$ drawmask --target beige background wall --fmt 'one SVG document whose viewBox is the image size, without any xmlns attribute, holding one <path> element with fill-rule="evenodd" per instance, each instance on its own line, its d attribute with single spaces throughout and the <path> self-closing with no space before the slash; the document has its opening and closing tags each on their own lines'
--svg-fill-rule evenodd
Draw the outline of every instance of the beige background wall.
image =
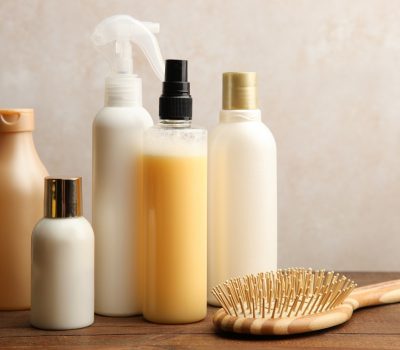
<svg viewBox="0 0 400 350">
<path fill-rule="evenodd" d="M 264 119 L 275 135 L 278 147 L 279 185 L 279 266 L 306 266 L 354 270 L 400 270 L 400 1 L 389 0 L 229 1 L 152 1 L 122 1 L 0 0 L 0 106 L 35 107 L 37 123 L 35 140 L 42 159 L 52 174 L 84 175 L 86 216 L 90 217 L 91 157 L 91 124 L 95 114 L 103 103 L 103 82 L 109 68 L 92 46 L 89 36 L 97 23 L 109 15 L 126 13 L 143 20 L 159 21 L 161 25 L 159 41 L 165 58 L 187 58 L 190 62 L 190 78 L 195 101 L 194 112 L 197 123 L 211 128 L 217 121 L 221 96 L 220 79 L 222 71 L 239 70 L 253 70 L 259 73 L 260 102 Z M 144 81 L 144 105 L 156 118 L 160 85 L 141 54 L 137 52 L 135 66 Z"/>
</svg>

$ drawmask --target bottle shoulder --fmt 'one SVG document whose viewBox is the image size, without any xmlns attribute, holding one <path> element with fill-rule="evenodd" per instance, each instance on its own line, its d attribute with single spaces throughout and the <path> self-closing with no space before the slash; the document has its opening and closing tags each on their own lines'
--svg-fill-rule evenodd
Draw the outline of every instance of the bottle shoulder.
<svg viewBox="0 0 400 350">
<path fill-rule="evenodd" d="M 4 161 L 0 157 L 0 179 L 4 185 L 0 191 L 5 195 L 8 193 L 13 196 L 31 196 L 35 197 L 38 196 L 43 197 L 43 182 L 48 173 L 45 167 L 38 157 L 37 158 L 33 156 L 22 157 L 20 156 L 16 159 L 9 159 Z"/>
<path fill-rule="evenodd" d="M 107 127 L 132 126 L 141 126 L 146 128 L 153 125 L 153 121 L 148 111 L 144 107 L 140 106 L 130 106 L 128 107 L 104 107 L 99 111 L 95 117 L 93 124 L 94 127 Z"/>
<path fill-rule="evenodd" d="M 0 137 L 0 179 L 4 176 L 9 176 L 28 177 L 34 180 L 39 178 L 41 182 L 46 175 L 49 175 L 38 153 L 32 137 L 32 133 L 28 132 L 22 132 L 20 133 L 11 133 L 4 135 L 3 133 Z"/>
<path fill-rule="evenodd" d="M 165 127 L 159 124 L 150 127 L 144 132 L 151 137 L 152 135 L 156 135 L 160 137 L 165 137 L 177 135 L 188 135 L 192 134 L 203 135 L 207 135 L 207 129 L 203 127 L 195 125 L 191 125 L 190 127 Z"/>
<path fill-rule="evenodd" d="M 7 178 L 12 182 L 14 181 L 17 182 L 22 178 L 28 178 L 31 183 L 38 181 L 43 185 L 43 178 L 49 175 L 43 163 L 38 156 L 33 155 L 31 156 L 20 156 L 14 159 L 6 159 L 4 160 L 0 158 L 0 179 Z M 16 179 L 14 180 L 13 178 L 18 177 L 18 180 Z"/>
<path fill-rule="evenodd" d="M 257 144 L 255 143 L 264 144 L 270 144 L 276 146 L 275 139 L 271 131 L 263 122 L 259 121 L 245 121 L 247 122 L 220 123 L 215 127 L 211 130 L 209 138 L 211 142 L 221 142 L 248 143 Z"/>
<path fill-rule="evenodd" d="M 32 239 L 51 239 L 64 241 L 79 240 L 89 239 L 94 240 L 94 235 L 93 230 L 90 224 L 86 218 L 82 217 L 75 217 L 73 218 L 42 218 L 36 225 L 33 230 Z"/>
<path fill-rule="evenodd" d="M 147 129 L 144 134 L 144 151 L 146 154 L 161 155 L 185 156 L 196 155 L 205 155 L 207 152 L 207 130 L 204 128 L 199 126 L 181 127 L 166 127 L 158 124 Z"/>
</svg>

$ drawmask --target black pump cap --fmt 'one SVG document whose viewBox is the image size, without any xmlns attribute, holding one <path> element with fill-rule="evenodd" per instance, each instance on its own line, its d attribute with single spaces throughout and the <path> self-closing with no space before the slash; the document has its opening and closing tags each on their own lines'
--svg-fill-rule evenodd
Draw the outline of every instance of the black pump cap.
<svg viewBox="0 0 400 350">
<path fill-rule="evenodd" d="M 159 101 L 159 113 L 160 119 L 183 120 L 190 120 L 192 117 L 192 99 L 190 93 L 190 84 L 188 81 L 188 62 L 185 60 L 177 60 L 170 59 L 166 60 L 165 75 L 165 80 L 163 83 L 163 91 Z"/>
</svg>

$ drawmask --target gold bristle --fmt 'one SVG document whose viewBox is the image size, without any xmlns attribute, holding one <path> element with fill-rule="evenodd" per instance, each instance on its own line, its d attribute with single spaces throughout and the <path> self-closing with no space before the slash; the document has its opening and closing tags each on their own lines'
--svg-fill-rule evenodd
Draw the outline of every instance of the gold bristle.
<svg viewBox="0 0 400 350">
<path fill-rule="evenodd" d="M 313 305 L 312 303 L 311 307 L 309 311 L 309 314 L 312 314 L 315 306 L 320 298 L 321 297 L 321 293 L 317 293 L 319 294 L 316 294 L 316 298 L 314 300 Z"/>
<path fill-rule="evenodd" d="M 226 305 L 229 305 L 230 304 L 228 296 L 225 294 L 225 290 L 220 286 L 218 286 L 217 289 L 221 295 L 221 296 L 224 300 Z"/>
<path fill-rule="evenodd" d="M 214 290 L 212 292 L 215 297 L 220 303 L 223 308 L 227 314 L 230 314 L 229 308 L 225 302 L 218 293 Z"/>
<path fill-rule="evenodd" d="M 295 315 L 297 318 L 299 311 L 300 313 L 303 308 L 303 306 L 308 297 L 308 288 L 307 286 L 307 291 L 305 294 L 303 291 L 302 300 L 297 310 L 296 311 Z"/>
<path fill-rule="evenodd" d="M 245 318 L 247 316 L 246 313 L 246 309 L 245 309 L 242 297 L 240 296 L 239 298 L 240 304 L 242 311 L 242 312 Z"/>
<path fill-rule="evenodd" d="M 262 318 L 265 318 L 265 300 L 266 302 L 265 296 L 262 300 Z"/>
<path fill-rule="evenodd" d="M 278 300 L 276 297 L 274 301 L 274 306 L 272 312 L 271 319 L 274 319 L 276 308 L 277 308 Z"/>
<path fill-rule="evenodd" d="M 328 311 L 341 305 L 356 286 L 353 281 L 332 271 L 304 269 L 305 268 L 293 268 L 271 272 L 263 272 L 229 280 L 213 288 L 212 293 L 228 315 L 239 317 L 266 318 L 278 318 L 299 317 Z"/>
<path fill-rule="evenodd" d="M 290 317 L 290 316 L 292 312 L 295 308 L 297 304 L 299 299 L 299 295 L 297 295 L 289 311 L 287 316 Z"/>
<path fill-rule="evenodd" d="M 326 294 L 322 293 L 320 293 L 321 296 L 319 301 L 314 311 L 314 313 L 317 313 L 320 309 L 324 302 Z"/>
<path fill-rule="evenodd" d="M 307 312 L 309 308 L 312 304 L 312 303 L 316 297 L 316 294 L 312 294 L 310 298 L 306 304 L 306 306 L 303 312 L 302 311 L 302 315 L 307 315 Z"/>
<path fill-rule="evenodd" d="M 235 316 L 238 316 L 238 313 L 236 309 L 237 308 L 237 304 L 235 303 L 231 294 L 229 294 L 230 299 L 231 303 L 231 305 L 230 305 L 233 310 L 235 314 Z"/>
<path fill-rule="evenodd" d="M 329 299 L 331 295 L 332 291 L 331 289 L 329 292 L 325 292 L 325 293 L 317 310 L 317 312 L 321 312 L 324 308 L 326 306 L 327 302 Z"/>
</svg>

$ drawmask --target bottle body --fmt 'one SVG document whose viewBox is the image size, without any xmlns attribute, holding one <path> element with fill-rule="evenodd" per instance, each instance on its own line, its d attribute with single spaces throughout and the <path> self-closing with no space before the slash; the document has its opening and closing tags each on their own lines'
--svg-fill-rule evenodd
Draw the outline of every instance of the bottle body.
<svg viewBox="0 0 400 350">
<path fill-rule="evenodd" d="M 60 330 L 80 328 L 91 325 L 94 320 L 94 234 L 89 222 L 83 217 L 74 217 L 72 218 L 44 218 L 38 222 L 32 233 L 32 298 L 31 321 L 32 325 L 38 328 Z"/>
<path fill-rule="evenodd" d="M 0 310 L 18 310 L 30 308 L 30 300 L 31 278 L 30 274 L 31 254 L 31 235 L 34 225 L 43 215 L 43 182 L 47 172 L 36 152 L 31 131 L 13 132 L 4 132 L 0 131 L 0 243 Z"/>
<path fill-rule="evenodd" d="M 146 242 L 145 293 L 143 313 L 146 319 L 153 322 L 173 324 L 195 322 L 206 317 L 207 259 L 207 200 L 207 135 L 205 129 L 186 127 L 185 122 L 172 121 L 171 125 L 166 126 L 164 121 L 161 126 L 151 128 L 145 133 L 143 163 L 143 213 Z"/>
<path fill-rule="evenodd" d="M 276 168 L 276 145 L 272 134 L 269 130 L 261 121 L 261 114 L 259 110 L 227 110 L 221 112 L 221 123 L 211 132 L 209 144 L 208 231 L 208 302 L 213 305 L 219 305 L 211 293 L 211 289 L 218 284 L 230 278 L 264 271 L 275 270 L 277 266 L 277 191 Z"/>
<path fill-rule="evenodd" d="M 127 316 L 141 313 L 142 307 L 141 255 L 143 250 L 135 213 L 139 209 L 135 200 L 141 173 L 139 161 L 142 148 L 143 130 L 147 128 L 153 124 L 150 115 L 142 106 L 116 106 L 104 107 L 96 116 L 93 127 L 93 226 L 96 237 L 95 259 L 96 263 L 95 277 L 95 313 L 110 316 Z"/>
</svg>

